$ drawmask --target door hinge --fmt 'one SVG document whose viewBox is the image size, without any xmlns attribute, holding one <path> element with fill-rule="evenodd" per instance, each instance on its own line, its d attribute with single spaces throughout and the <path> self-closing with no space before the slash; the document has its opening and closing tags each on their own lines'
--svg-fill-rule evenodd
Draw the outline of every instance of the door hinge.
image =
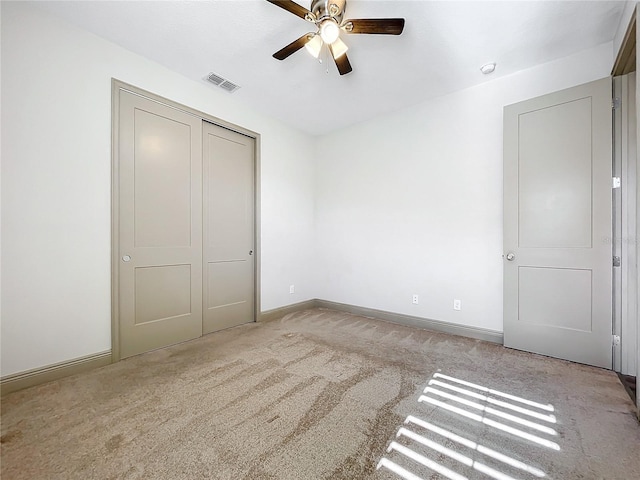
<svg viewBox="0 0 640 480">
<path fill-rule="evenodd" d="M 621 257 L 619 256 L 613 256 L 613 267 L 620 267 L 621 265 Z"/>
<path fill-rule="evenodd" d="M 620 188 L 621 186 L 621 178 L 619 177 L 612 177 L 612 187 L 613 189 Z"/>
<path fill-rule="evenodd" d="M 612 342 L 613 346 L 619 346 L 621 342 L 621 339 L 619 335 L 612 335 Z"/>
<path fill-rule="evenodd" d="M 621 104 L 621 101 L 619 97 L 616 97 L 612 99 L 612 101 L 611 106 L 614 110 L 619 108 Z"/>
</svg>

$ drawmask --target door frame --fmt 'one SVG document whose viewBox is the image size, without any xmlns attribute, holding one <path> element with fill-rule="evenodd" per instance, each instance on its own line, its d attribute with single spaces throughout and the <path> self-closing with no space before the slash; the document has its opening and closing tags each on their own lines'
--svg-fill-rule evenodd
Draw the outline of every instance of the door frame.
<svg viewBox="0 0 640 480">
<path fill-rule="evenodd" d="M 640 21 L 639 17 L 640 13 L 636 5 L 632 5 L 628 19 L 628 23 L 612 69 L 612 77 L 620 76 L 637 70 L 640 54 L 636 46 L 640 43 L 640 28 L 636 28 Z M 635 259 L 640 258 L 640 216 L 640 193 L 638 189 L 640 185 L 640 150 L 636 150 L 636 175 L 634 191 L 629 192 L 631 202 L 635 195 L 636 209 L 635 227 L 629 224 L 629 234 L 633 237 L 629 249 L 635 248 Z M 635 265 L 627 263 L 627 267 L 633 275 L 635 267 L 636 287 L 635 291 L 626 291 L 627 299 L 622 298 L 623 304 L 630 300 L 635 304 L 636 322 L 636 380 L 639 376 L 640 370 L 640 318 L 637 313 L 640 306 L 640 269 Z M 640 85 L 640 76 L 636 72 L 636 139 L 640 138 Z M 640 421 L 640 395 L 636 394 L 636 414 Z M 623 264 L 628 262 L 628 258 L 622 257 Z M 621 212 L 623 219 L 628 212 Z"/>
<path fill-rule="evenodd" d="M 635 72 L 613 77 L 614 95 L 613 122 L 614 132 L 614 153 L 613 176 L 621 179 L 621 186 L 613 189 L 613 217 L 614 223 L 612 243 L 613 255 L 621 258 L 621 265 L 613 268 L 614 292 L 614 326 L 613 333 L 621 338 L 620 345 L 614 345 L 614 371 L 627 375 L 637 376 L 637 365 L 636 361 L 637 341 L 636 335 L 637 323 L 637 303 L 635 293 L 636 252 L 635 243 L 636 219 L 637 215 L 635 198 L 637 189 L 636 180 L 637 157 L 636 132 L 636 115 Z"/>
<path fill-rule="evenodd" d="M 111 335 L 112 343 L 111 356 L 112 364 L 120 360 L 119 274 L 120 265 L 119 252 L 119 136 L 119 116 L 120 92 L 124 91 L 181 111 L 227 129 L 255 139 L 254 164 L 254 271 L 254 323 L 260 320 L 261 257 L 260 230 L 260 195 L 260 163 L 261 141 L 260 134 L 185 105 L 173 101 L 112 77 L 111 86 L 112 110 L 111 135 L 112 139 L 111 144 Z"/>
</svg>

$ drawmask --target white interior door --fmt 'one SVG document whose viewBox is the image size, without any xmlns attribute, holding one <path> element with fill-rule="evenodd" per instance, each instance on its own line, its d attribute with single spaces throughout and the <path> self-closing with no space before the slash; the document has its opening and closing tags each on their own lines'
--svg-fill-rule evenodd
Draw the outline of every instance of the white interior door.
<svg viewBox="0 0 640 480">
<path fill-rule="evenodd" d="M 201 336 L 202 326 L 202 119 L 122 90 L 120 94 L 118 140 L 119 233 L 118 248 L 118 299 L 120 334 L 120 354 L 122 358 Z"/>
<path fill-rule="evenodd" d="M 255 195 L 254 181 L 255 163 L 255 139 L 219 126 L 204 122 L 203 132 L 204 136 L 204 303 L 203 332 L 208 333 L 246 323 L 255 321 L 255 257 L 254 253 Z"/>
<path fill-rule="evenodd" d="M 611 78 L 600 80 L 505 107 L 504 116 L 504 332 L 505 346 L 606 368 L 612 367 L 612 194 L 611 190 L 612 148 Z"/>
</svg>

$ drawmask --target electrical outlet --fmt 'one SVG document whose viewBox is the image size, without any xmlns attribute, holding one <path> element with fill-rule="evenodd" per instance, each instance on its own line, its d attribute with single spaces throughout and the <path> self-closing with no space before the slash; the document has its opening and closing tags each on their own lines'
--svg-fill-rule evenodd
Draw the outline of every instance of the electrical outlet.
<svg viewBox="0 0 640 480">
<path fill-rule="evenodd" d="M 290 285 L 289 289 L 289 293 L 292 294 L 296 293 L 295 292 L 295 285 Z"/>
<path fill-rule="evenodd" d="M 461 310 L 461 300 L 457 299 L 454 299 L 453 304 L 453 309 L 456 310 Z"/>
<path fill-rule="evenodd" d="M 419 302 L 419 298 L 418 294 L 413 294 L 412 301 L 413 304 L 418 304 Z"/>
</svg>

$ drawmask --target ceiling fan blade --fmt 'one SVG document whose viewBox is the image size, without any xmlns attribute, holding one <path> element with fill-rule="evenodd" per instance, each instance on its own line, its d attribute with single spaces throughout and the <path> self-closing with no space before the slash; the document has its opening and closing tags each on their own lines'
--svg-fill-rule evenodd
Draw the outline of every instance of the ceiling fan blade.
<svg viewBox="0 0 640 480">
<path fill-rule="evenodd" d="M 404 18 L 387 18 L 385 19 L 355 19 L 347 20 L 344 25 L 344 29 L 351 34 L 375 34 L 400 35 L 403 31 L 405 20 Z"/>
<path fill-rule="evenodd" d="M 333 47 L 330 43 L 328 46 L 340 74 L 341 76 L 349 73 L 353 70 L 347 56 L 345 53 L 336 58 Z"/>
<path fill-rule="evenodd" d="M 314 34 L 312 33 L 307 33 L 294 41 L 277 52 L 273 54 L 273 57 L 279 60 L 284 60 L 289 56 L 302 48 L 313 38 Z"/>
<path fill-rule="evenodd" d="M 288 11 L 301 18 L 306 19 L 307 15 L 311 13 L 309 10 L 305 8 L 291 0 L 267 0 L 268 2 L 280 7 L 281 8 Z"/>
</svg>

